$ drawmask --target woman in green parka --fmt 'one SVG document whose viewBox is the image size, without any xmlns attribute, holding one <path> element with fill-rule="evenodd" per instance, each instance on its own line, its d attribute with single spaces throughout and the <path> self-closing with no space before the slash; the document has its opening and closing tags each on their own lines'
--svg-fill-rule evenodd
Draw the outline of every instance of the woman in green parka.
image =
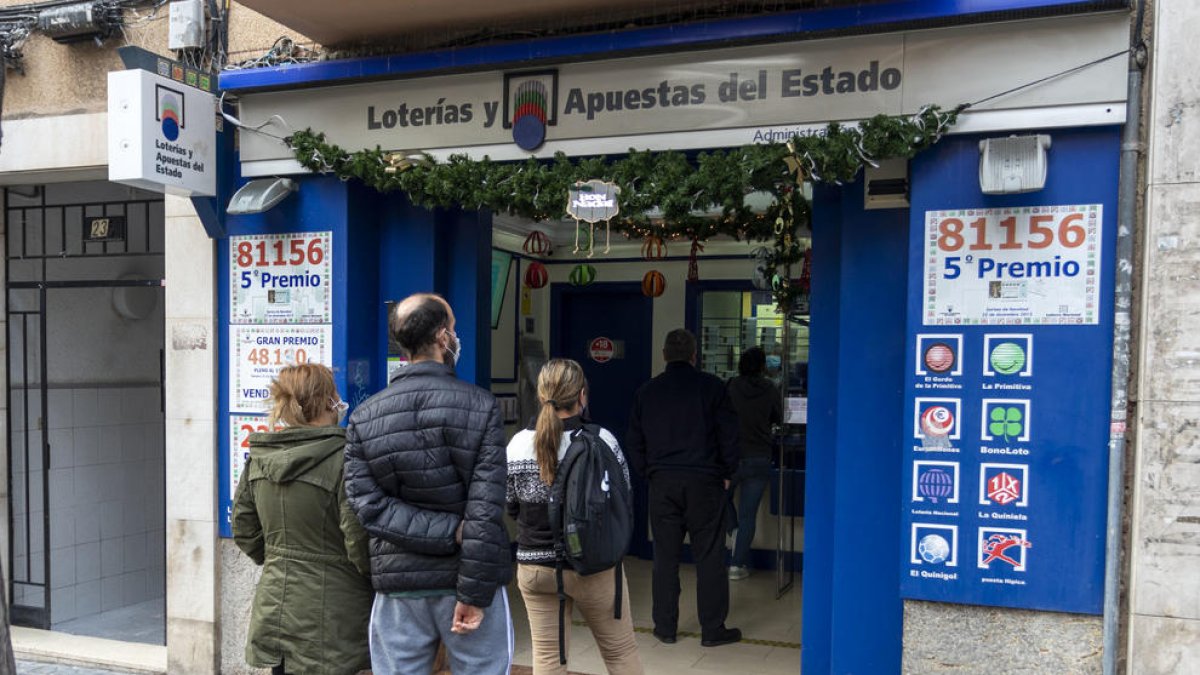
<svg viewBox="0 0 1200 675">
<path fill-rule="evenodd" d="M 347 405 L 339 398 L 331 371 L 323 365 L 307 364 L 285 367 L 272 383 L 270 425 L 285 424 L 283 431 L 250 435 L 250 453 L 235 495 L 231 524 L 237 546 L 264 570 L 255 594 L 245 655 L 249 666 L 272 668 L 272 674 L 351 674 L 370 668 L 367 628 L 374 594 L 369 579 L 367 536 L 347 504 L 343 482 L 344 429 L 338 426 Z"/>
</svg>

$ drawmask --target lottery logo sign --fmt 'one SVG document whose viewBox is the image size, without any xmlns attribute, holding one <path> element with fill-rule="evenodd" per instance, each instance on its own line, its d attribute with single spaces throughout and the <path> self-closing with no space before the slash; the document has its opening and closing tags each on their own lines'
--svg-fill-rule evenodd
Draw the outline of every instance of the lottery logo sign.
<svg viewBox="0 0 1200 675">
<path fill-rule="evenodd" d="M 929 461 L 919 460 L 914 462 L 912 502 L 927 502 L 938 505 L 943 504 L 957 504 L 959 500 L 959 462 Z"/>
<path fill-rule="evenodd" d="M 1033 373 L 1033 339 L 1031 334 L 990 334 L 984 336 L 984 350 L 983 373 L 985 377 L 1030 377 Z"/>
<path fill-rule="evenodd" d="M 983 463 L 980 470 L 980 497 L 979 501 L 980 505 L 1023 507 L 1028 506 L 1028 486 L 1029 466 L 1020 464 L 1005 464 Z"/>
<path fill-rule="evenodd" d="M 910 563 L 918 565 L 926 565 L 952 567 L 957 567 L 958 531 L 957 526 L 928 523 L 913 523 L 911 531 L 911 548 Z"/>
<path fill-rule="evenodd" d="M 1032 548 L 1032 543 L 1027 539 L 1026 530 L 1022 529 L 996 528 L 979 528 L 978 557 L 978 567 L 982 569 L 1005 568 L 1020 572 L 1027 571 L 1027 551 Z"/>
<path fill-rule="evenodd" d="M 981 440 L 993 442 L 1001 440 L 1008 443 L 1025 442 L 1030 441 L 1030 419 L 1031 405 L 1029 400 L 1019 399 L 984 399 L 982 403 L 982 417 Z"/>
<path fill-rule="evenodd" d="M 961 334 L 919 334 L 917 340 L 916 375 L 921 376 L 957 376 L 962 374 L 962 344 L 963 338 Z"/>
<path fill-rule="evenodd" d="M 960 399 L 924 398 L 917 398 L 915 402 L 914 419 L 914 436 L 918 439 L 925 439 L 930 438 L 955 440 L 961 438 L 960 418 L 961 404 Z"/>
</svg>

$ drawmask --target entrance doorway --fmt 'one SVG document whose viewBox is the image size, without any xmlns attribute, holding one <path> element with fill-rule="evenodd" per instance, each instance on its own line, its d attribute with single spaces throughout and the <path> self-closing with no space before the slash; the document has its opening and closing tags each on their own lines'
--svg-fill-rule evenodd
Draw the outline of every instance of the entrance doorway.
<svg viewBox="0 0 1200 675">
<path fill-rule="evenodd" d="M 551 313 L 551 357 L 571 358 L 581 364 L 589 384 L 589 414 L 592 420 L 612 432 L 619 442 L 624 443 L 634 392 L 647 380 L 651 367 L 653 301 L 643 295 L 638 284 L 620 283 L 597 283 L 583 288 L 557 283 L 552 290 Z M 647 487 L 643 478 L 631 472 L 635 505 L 635 528 L 630 553 L 647 559 L 652 556 L 647 517 Z M 611 355 L 604 352 L 591 353 L 593 345 L 601 337 L 611 342 Z"/>
<path fill-rule="evenodd" d="M 13 187 L 4 190 L 8 350 L 9 588 L 13 624 L 113 639 L 165 645 L 165 480 L 163 359 L 163 199 L 158 195 L 100 182 Z"/>
</svg>

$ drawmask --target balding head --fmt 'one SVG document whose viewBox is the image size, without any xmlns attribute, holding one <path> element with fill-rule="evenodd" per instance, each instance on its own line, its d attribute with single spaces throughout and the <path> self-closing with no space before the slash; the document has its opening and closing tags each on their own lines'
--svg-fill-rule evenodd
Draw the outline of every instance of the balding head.
<svg viewBox="0 0 1200 675">
<path fill-rule="evenodd" d="M 448 303 L 439 295 L 428 293 L 420 293 L 407 297 L 395 307 L 389 319 L 389 331 L 393 340 L 397 342 L 412 361 L 420 357 L 435 356 L 440 353 L 438 340 L 442 331 L 452 332 L 454 328 L 454 315 Z"/>
</svg>

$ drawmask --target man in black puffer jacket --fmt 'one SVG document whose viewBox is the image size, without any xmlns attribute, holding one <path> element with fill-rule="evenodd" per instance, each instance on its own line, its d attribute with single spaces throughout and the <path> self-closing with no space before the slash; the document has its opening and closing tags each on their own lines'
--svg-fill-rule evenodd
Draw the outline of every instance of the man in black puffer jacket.
<svg viewBox="0 0 1200 675">
<path fill-rule="evenodd" d="M 405 298 L 389 316 L 389 332 L 411 359 L 386 389 L 359 406 L 351 417 L 347 432 L 345 479 L 348 501 L 369 534 L 372 582 L 376 591 L 370 629 L 372 667 L 376 674 L 429 672 L 439 640 L 446 645 L 453 673 L 507 674 L 512 660 L 512 627 L 504 585 L 511 579 L 511 553 L 503 518 L 506 495 L 505 443 L 497 404 L 491 393 L 456 378 L 453 368 L 462 346 L 454 332 L 455 316 L 445 299 L 429 293 Z"/>
</svg>

